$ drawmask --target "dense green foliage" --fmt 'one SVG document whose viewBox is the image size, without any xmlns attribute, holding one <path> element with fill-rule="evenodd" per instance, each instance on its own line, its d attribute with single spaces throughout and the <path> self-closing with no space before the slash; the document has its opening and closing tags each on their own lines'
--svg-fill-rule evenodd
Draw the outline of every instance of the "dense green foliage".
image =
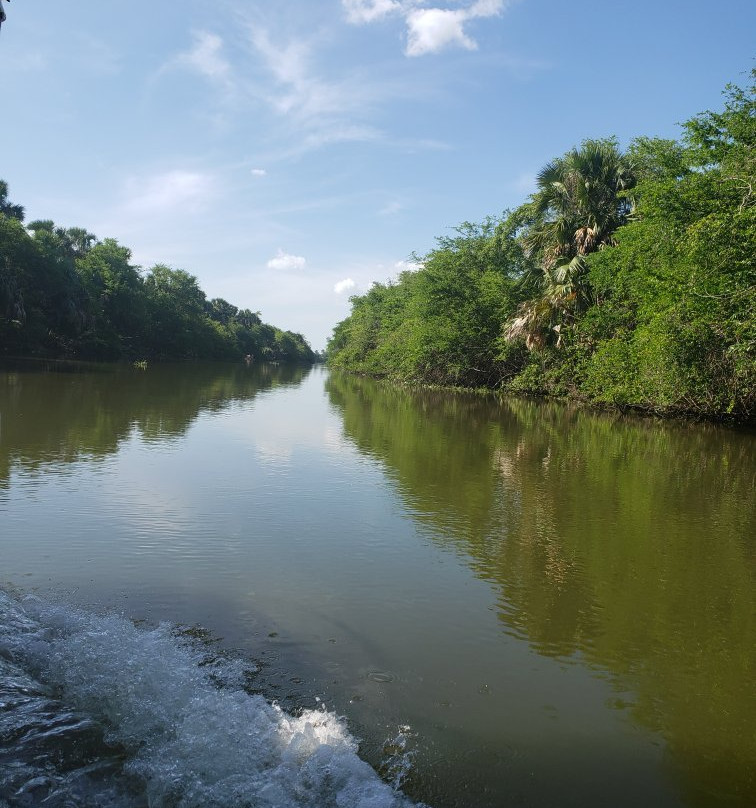
<svg viewBox="0 0 756 808">
<path fill-rule="evenodd" d="M 686 123 L 681 142 L 638 137 L 624 153 L 614 140 L 589 140 L 546 166 L 538 176 L 538 189 L 521 208 L 478 226 L 465 223 L 426 256 L 416 259 L 421 268 L 352 298 L 352 314 L 336 326 L 326 352 L 331 366 L 415 382 L 578 397 L 600 404 L 750 419 L 756 412 L 756 162 L 756 70 L 749 90 L 728 85 L 724 111 L 702 113 Z"/>
<path fill-rule="evenodd" d="M 158 264 L 145 273 L 131 263 L 131 251 L 111 238 L 100 241 L 85 229 L 56 227 L 51 220 L 39 220 L 23 226 L 24 208 L 7 201 L 7 184 L 0 180 L 0 354 L 22 356 L 72 357 L 104 360 L 153 358 L 162 359 L 206 359 L 233 360 L 248 356 L 261 360 L 312 362 L 316 357 L 303 336 L 262 323 L 259 313 L 240 309 L 220 298 L 208 300 L 193 275 Z"/>
</svg>

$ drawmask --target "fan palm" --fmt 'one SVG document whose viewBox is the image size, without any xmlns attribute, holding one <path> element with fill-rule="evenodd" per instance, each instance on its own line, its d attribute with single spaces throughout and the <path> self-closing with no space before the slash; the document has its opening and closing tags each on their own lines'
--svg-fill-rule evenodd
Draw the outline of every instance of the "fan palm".
<svg viewBox="0 0 756 808">
<path fill-rule="evenodd" d="M 510 340 L 524 335 L 529 344 L 537 347 L 544 340 L 535 338 L 533 330 L 548 328 L 559 331 L 563 322 L 569 320 L 590 301 L 585 256 L 612 243 L 615 230 L 626 222 L 632 208 L 632 201 L 626 194 L 635 184 L 633 166 L 613 140 L 587 140 L 582 145 L 546 165 L 537 176 L 538 189 L 530 203 L 533 222 L 523 241 L 527 252 L 534 257 L 540 296 L 539 301 L 525 301 L 516 317 L 506 324 L 504 334 Z"/>
</svg>

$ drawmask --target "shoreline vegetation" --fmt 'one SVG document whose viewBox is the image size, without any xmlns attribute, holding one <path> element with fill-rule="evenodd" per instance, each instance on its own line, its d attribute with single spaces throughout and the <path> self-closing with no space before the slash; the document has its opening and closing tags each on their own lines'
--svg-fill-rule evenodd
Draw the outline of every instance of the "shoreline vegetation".
<svg viewBox="0 0 756 808">
<path fill-rule="evenodd" d="M 24 206 L 9 202 L 7 182 L 0 180 L 0 357 L 110 361 L 129 361 L 145 368 L 148 360 L 196 360 L 281 362 L 311 364 L 318 358 L 301 334 L 283 330 L 262 321 L 259 312 L 238 308 L 222 298 L 208 299 L 192 274 L 159 263 L 146 272 L 131 263 L 131 251 L 110 237 L 101 241 L 82 227 L 62 228 L 50 220 L 37 220 L 24 225 Z"/>
<path fill-rule="evenodd" d="M 684 415 L 747 423 L 756 417 L 756 68 L 747 89 L 727 85 L 723 111 L 699 113 L 684 124 L 680 141 L 638 137 L 623 152 L 615 139 L 589 140 L 546 165 L 537 177 L 537 191 L 519 208 L 478 224 L 463 223 L 425 256 L 411 256 L 418 268 L 351 298 L 351 314 L 336 326 L 325 353 L 330 367 L 416 385 L 476 389 L 578 400 L 598 407 L 639 410 L 660 415 Z"/>
</svg>

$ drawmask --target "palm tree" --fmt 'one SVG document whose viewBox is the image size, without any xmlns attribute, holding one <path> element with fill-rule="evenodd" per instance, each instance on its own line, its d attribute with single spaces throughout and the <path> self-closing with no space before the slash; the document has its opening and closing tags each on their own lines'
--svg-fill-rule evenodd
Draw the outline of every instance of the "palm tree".
<svg viewBox="0 0 756 808">
<path fill-rule="evenodd" d="M 536 347 L 546 343 L 544 332 L 554 331 L 561 336 L 561 328 L 590 303 L 591 294 L 587 279 L 586 255 L 613 243 L 613 232 L 626 221 L 632 210 L 632 199 L 626 194 L 635 184 L 634 170 L 630 160 L 621 153 L 615 140 L 587 140 L 579 147 L 546 165 L 537 176 L 538 191 L 532 197 L 530 205 L 533 223 L 524 238 L 525 250 L 536 259 L 535 265 L 538 277 L 525 279 L 531 283 L 535 280 L 539 289 L 539 297 L 522 304 L 516 317 L 505 325 L 504 334 L 508 340 L 524 336 L 529 346 Z"/>
<path fill-rule="evenodd" d="M 0 179 L 0 213 L 10 218 L 14 218 L 20 221 L 23 221 L 25 212 L 23 206 L 10 203 L 8 199 L 8 185 L 6 181 Z"/>
</svg>

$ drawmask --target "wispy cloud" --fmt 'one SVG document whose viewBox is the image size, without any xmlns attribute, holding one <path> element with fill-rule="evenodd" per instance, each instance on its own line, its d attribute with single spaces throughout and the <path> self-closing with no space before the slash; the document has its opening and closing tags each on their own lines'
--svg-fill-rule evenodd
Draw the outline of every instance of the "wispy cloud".
<svg viewBox="0 0 756 808">
<path fill-rule="evenodd" d="M 362 92 L 358 86 L 347 79 L 339 82 L 330 82 L 319 77 L 311 46 L 305 39 L 295 38 L 285 43 L 274 41 L 268 31 L 254 27 L 250 32 L 251 41 L 267 70 L 271 73 L 276 85 L 274 90 L 269 92 L 267 100 L 279 114 L 296 119 L 301 123 L 321 126 L 325 121 L 332 125 L 337 121 L 344 130 L 344 117 L 350 117 L 355 108 L 361 107 L 360 96 Z"/>
<path fill-rule="evenodd" d="M 349 76 L 330 82 L 319 76 L 311 42 L 305 37 L 286 37 L 273 34 L 251 13 L 240 12 L 241 34 L 228 42 L 218 34 L 203 30 L 193 32 L 193 42 L 190 48 L 174 56 L 159 69 L 157 76 L 177 70 L 189 71 L 213 83 L 221 92 L 219 99 L 223 102 L 225 113 L 242 114 L 247 107 L 264 104 L 286 123 L 301 145 L 308 136 L 314 141 L 306 144 L 306 150 L 317 148 L 326 142 L 366 138 L 366 129 L 352 124 L 352 120 L 362 107 L 360 97 L 366 92 L 356 79 Z"/>
<path fill-rule="evenodd" d="M 267 175 L 267 171 L 265 169 L 259 168 L 253 168 L 250 172 L 253 176 L 258 177 L 263 177 Z"/>
<path fill-rule="evenodd" d="M 279 20 L 260 20 L 251 12 L 242 17 L 242 41 L 247 50 L 239 56 L 246 64 L 244 75 L 237 82 L 238 98 L 266 106 L 277 118 L 276 145 L 267 155 L 268 161 L 290 160 L 335 144 L 375 142 L 385 139 L 385 133 L 369 122 L 380 102 L 393 95 L 397 88 L 375 80 L 356 69 L 331 75 L 324 65 L 330 57 L 322 53 L 324 33 L 316 31 L 300 34 L 286 33 Z"/>
<path fill-rule="evenodd" d="M 459 47 L 469 50 L 475 50 L 478 44 L 466 31 L 465 26 L 471 19 L 497 17 L 505 8 L 506 0 L 477 0 L 460 8 L 426 7 L 420 0 L 341 0 L 348 21 L 354 24 L 367 24 L 394 15 L 403 17 L 407 28 L 406 55 L 413 57 L 438 52 L 450 47 Z"/>
<path fill-rule="evenodd" d="M 216 193 L 216 182 L 213 176 L 206 173 L 182 170 L 173 170 L 146 177 L 131 177 L 126 183 L 126 194 L 127 200 L 124 206 L 127 211 L 152 214 L 189 209 L 195 210 L 207 203 Z"/>
<path fill-rule="evenodd" d="M 306 264 L 306 259 L 301 256 L 292 255 L 285 252 L 279 248 L 275 257 L 271 259 L 267 262 L 267 267 L 274 270 L 281 271 L 303 269 Z"/>
<path fill-rule="evenodd" d="M 26 51 L 8 65 L 8 69 L 16 73 L 27 72 L 36 72 L 46 70 L 49 66 L 49 59 L 48 55 L 40 51 Z"/>
<path fill-rule="evenodd" d="M 403 210 L 404 206 L 401 202 L 396 200 L 386 203 L 382 208 L 378 210 L 378 215 L 383 216 L 391 216 L 396 214 Z"/>
<path fill-rule="evenodd" d="M 347 14 L 348 21 L 355 24 L 369 23 L 387 16 L 395 12 L 401 12 L 402 8 L 401 4 L 395 0 L 342 0 L 342 4 Z"/>
<path fill-rule="evenodd" d="M 329 68 L 331 55 L 322 51 L 324 43 L 332 43 L 333 35 L 320 29 L 309 29 L 303 34 L 295 21 L 282 20 L 280 12 L 239 5 L 235 11 L 237 22 L 234 32 L 222 36 L 208 30 L 195 30 L 190 47 L 167 60 L 155 77 L 174 71 L 190 72 L 213 84 L 219 91 L 214 99 L 217 116 L 210 122 L 219 130 L 232 126 L 252 107 L 259 114 L 266 107 L 276 118 L 265 129 L 276 134 L 269 141 L 276 144 L 264 157 L 269 161 L 296 159 L 304 154 L 337 144 L 388 142 L 387 132 L 373 123 L 376 113 L 398 97 L 414 97 L 422 92 L 398 76 L 392 81 L 379 81 L 358 67 L 334 74 Z M 347 19 L 354 23 L 373 23 L 383 17 L 396 14 L 405 15 L 413 4 L 396 0 L 342 0 Z"/>
<path fill-rule="evenodd" d="M 231 80 L 231 66 L 224 54 L 224 42 L 220 36 L 206 31 L 198 31 L 193 33 L 194 45 L 187 51 L 180 54 L 172 61 L 172 65 L 185 67 L 195 71 L 206 78 L 228 85 Z"/>
<path fill-rule="evenodd" d="M 342 294 L 347 291 L 354 288 L 356 285 L 355 281 L 351 278 L 347 278 L 337 282 L 334 286 L 334 292 L 337 294 Z"/>
</svg>

